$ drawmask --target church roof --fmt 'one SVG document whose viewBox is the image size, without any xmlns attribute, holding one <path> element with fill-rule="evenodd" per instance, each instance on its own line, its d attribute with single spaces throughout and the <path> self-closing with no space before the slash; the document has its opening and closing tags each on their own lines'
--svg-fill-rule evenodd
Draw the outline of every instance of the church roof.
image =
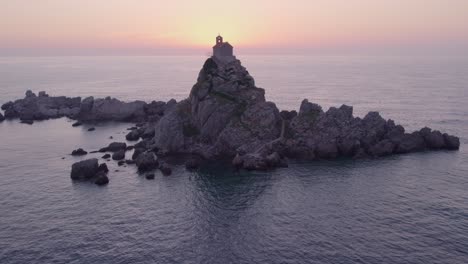
<svg viewBox="0 0 468 264">
<path fill-rule="evenodd" d="M 222 42 L 224 43 L 219 43 L 214 46 L 213 47 L 213 48 L 226 46 L 230 47 L 234 47 L 230 44 L 228 43 L 230 42 Z"/>
</svg>

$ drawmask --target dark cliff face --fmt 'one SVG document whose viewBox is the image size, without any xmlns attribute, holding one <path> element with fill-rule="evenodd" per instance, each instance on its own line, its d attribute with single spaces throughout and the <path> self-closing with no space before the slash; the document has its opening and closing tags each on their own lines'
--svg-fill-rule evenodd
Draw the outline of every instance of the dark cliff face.
<svg viewBox="0 0 468 264">
<path fill-rule="evenodd" d="M 169 152 L 179 149 L 175 152 L 194 152 L 206 157 L 232 155 L 236 153 L 236 149 L 250 142 L 256 142 L 279 136 L 279 112 L 274 104 L 265 102 L 264 90 L 255 86 L 254 80 L 238 60 L 232 61 L 227 63 L 219 61 L 214 58 L 209 58 L 205 63 L 198 76 L 197 83 L 193 86 L 188 99 L 180 103 L 157 127 L 156 143 L 160 148 Z M 178 140 L 177 147 L 172 144 L 168 144 L 163 134 L 168 133 L 168 128 L 174 126 L 175 123 L 179 123 L 177 130 L 182 130 L 174 134 L 184 140 Z M 168 123 L 169 118 L 174 121 Z M 175 127 L 170 130 L 174 131 Z"/>
</svg>

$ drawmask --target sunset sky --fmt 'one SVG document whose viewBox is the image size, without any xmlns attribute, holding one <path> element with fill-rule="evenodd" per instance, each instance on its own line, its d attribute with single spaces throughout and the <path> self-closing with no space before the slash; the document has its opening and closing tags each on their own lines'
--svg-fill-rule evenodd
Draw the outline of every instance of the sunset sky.
<svg viewBox="0 0 468 264">
<path fill-rule="evenodd" d="M 366 53 L 392 51 L 438 51 L 463 52 L 468 43 L 468 0 L 292 0 L 286 1 L 264 0 L 174 0 L 170 1 L 148 0 L 0 0 L 0 55 L 23 55 L 138 54 L 205 54 L 209 52 L 216 35 L 220 33 L 235 46 L 237 53 L 344 53 L 351 52 Z"/>
</svg>

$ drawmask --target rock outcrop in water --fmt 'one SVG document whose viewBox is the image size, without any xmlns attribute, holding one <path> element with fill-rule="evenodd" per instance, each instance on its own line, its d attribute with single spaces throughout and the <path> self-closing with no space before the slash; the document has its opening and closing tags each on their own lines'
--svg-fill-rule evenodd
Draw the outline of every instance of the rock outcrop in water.
<svg viewBox="0 0 468 264">
<path fill-rule="evenodd" d="M 20 118 L 24 120 L 34 120 L 60 117 L 64 116 L 84 122 L 109 121 L 129 121 L 138 123 L 136 127 L 132 127 L 126 137 L 130 141 L 143 139 L 136 144 L 132 159 L 142 173 L 159 168 L 169 174 L 168 168 L 160 165 L 159 159 L 167 156 L 187 154 L 191 157 L 186 168 L 198 167 L 201 159 L 214 160 L 221 158 L 231 158 L 233 166 L 250 170 L 264 170 L 277 167 L 286 167 L 288 158 L 312 160 L 345 157 L 357 159 L 379 157 L 428 150 L 458 150 L 460 145 L 459 138 L 426 128 L 410 133 L 393 121 L 382 118 L 378 112 L 370 112 L 363 118 L 353 117 L 353 107 L 344 105 L 323 111 L 322 107 L 305 99 L 301 103 L 299 111 L 279 111 L 275 104 L 265 100 L 265 90 L 256 86 L 254 80 L 239 60 L 221 61 L 213 57 L 205 62 L 193 87 L 188 98 L 177 103 L 174 99 L 168 102 L 153 102 L 149 104 L 141 101 L 124 102 L 108 97 L 106 99 L 50 97 L 42 91 L 38 96 L 28 90 L 26 98 L 2 105 L 6 118 Z M 123 160 L 127 146 L 123 143 L 113 143 L 100 152 L 114 152 L 114 159 Z"/>
<path fill-rule="evenodd" d="M 94 158 L 95 159 L 90 159 L 81 161 L 73 164 L 71 172 L 71 179 L 79 181 L 92 181 L 98 185 L 105 185 L 109 183 L 109 180 L 107 175 L 108 171 L 107 165 L 104 163 L 99 165 L 98 160 Z"/>
<path fill-rule="evenodd" d="M 338 108 L 333 107 L 324 112 L 320 106 L 305 99 L 300 106 L 299 113 L 283 111 L 281 113 L 274 103 L 265 101 L 264 90 L 255 86 L 254 80 L 238 60 L 225 63 L 210 57 L 205 63 L 199 74 L 197 82 L 191 90 L 189 98 L 179 103 L 167 112 L 156 125 L 154 139 L 147 142 L 151 149 L 157 149 L 160 156 L 184 153 L 196 154 L 208 160 L 224 157 L 233 157 L 233 165 L 240 168 L 258 170 L 287 166 L 286 158 L 295 158 L 312 160 L 319 159 L 334 159 L 340 157 L 360 158 L 384 156 L 418 151 L 444 149 L 455 150 L 459 148 L 459 138 L 426 128 L 412 133 L 406 133 L 404 128 L 391 120 L 386 120 L 376 112 L 370 112 L 363 118 L 353 117 L 353 107 L 344 105 Z"/>
<path fill-rule="evenodd" d="M 95 99 L 92 97 L 88 97 L 82 100 L 80 97 L 71 98 L 63 96 L 54 97 L 50 96 L 44 92 L 39 92 L 38 96 L 30 90 L 28 90 L 24 99 L 20 99 L 13 102 L 11 101 L 2 105 L 1 109 L 5 111 L 5 118 L 10 119 L 17 118 L 30 121 L 66 117 L 80 121 L 73 124 L 75 126 L 79 126 L 83 122 L 118 121 L 141 122 L 159 120 L 160 117 L 168 107 L 175 104 L 175 99 L 168 102 L 153 102 L 148 104 L 142 101 L 124 102 L 110 97 Z"/>
</svg>

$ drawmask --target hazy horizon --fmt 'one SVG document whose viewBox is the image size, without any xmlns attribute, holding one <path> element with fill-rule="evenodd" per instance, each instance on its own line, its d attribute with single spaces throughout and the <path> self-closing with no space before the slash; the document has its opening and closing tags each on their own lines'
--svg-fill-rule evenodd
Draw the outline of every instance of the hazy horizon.
<svg viewBox="0 0 468 264">
<path fill-rule="evenodd" d="M 460 0 L 419 0 L 407 1 L 357 0 L 345 2 L 335 0 L 329 1 L 322 0 L 312 1 L 298 0 L 276 3 L 264 0 L 252 2 L 244 0 L 228 3 L 213 0 L 197 1 L 173 1 L 165 3 L 143 0 L 137 3 L 128 0 L 100 1 L 45 0 L 32 2 L 23 0 L 15 1 L 0 0 L 2 7 L 0 14 L 3 21 L 0 25 L 0 56 L 99 55 L 205 55 L 211 52 L 215 36 L 219 33 L 235 46 L 237 54 L 424 54 L 467 54 L 464 48 L 468 43 L 468 24 L 465 20 L 468 2 Z"/>
</svg>

